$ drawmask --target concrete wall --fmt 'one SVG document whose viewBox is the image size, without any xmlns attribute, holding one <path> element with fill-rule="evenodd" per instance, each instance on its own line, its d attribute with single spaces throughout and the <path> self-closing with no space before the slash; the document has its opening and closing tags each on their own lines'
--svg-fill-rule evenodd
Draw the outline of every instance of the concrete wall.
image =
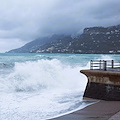
<svg viewBox="0 0 120 120">
<path fill-rule="evenodd" d="M 119 101 L 120 99 L 120 72 L 103 71 L 95 70 L 81 70 L 80 72 L 86 75 L 88 79 L 88 81 L 85 92 L 84 91 L 84 95 L 83 97 L 96 99 L 107 100 Z"/>
</svg>

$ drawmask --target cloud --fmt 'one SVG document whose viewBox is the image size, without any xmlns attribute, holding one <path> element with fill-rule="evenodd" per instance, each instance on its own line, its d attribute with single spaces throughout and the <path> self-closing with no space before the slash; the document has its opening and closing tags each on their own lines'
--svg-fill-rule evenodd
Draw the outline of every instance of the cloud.
<svg viewBox="0 0 120 120">
<path fill-rule="evenodd" d="M 14 43 L 18 44 L 17 40 L 27 42 L 35 39 L 38 37 L 54 34 L 72 34 L 81 33 L 81 31 L 86 27 L 99 26 L 108 26 L 120 24 L 120 6 L 120 0 L 4 0 L 0 0 L 0 39 L 2 43 L 3 39 L 6 43 L 12 43 L 13 40 L 15 42 Z"/>
<path fill-rule="evenodd" d="M 12 49 L 14 49 L 24 45 L 26 42 L 18 39 L 12 39 L 8 38 L 10 39 L 0 39 L 0 53 L 6 52 Z"/>
</svg>

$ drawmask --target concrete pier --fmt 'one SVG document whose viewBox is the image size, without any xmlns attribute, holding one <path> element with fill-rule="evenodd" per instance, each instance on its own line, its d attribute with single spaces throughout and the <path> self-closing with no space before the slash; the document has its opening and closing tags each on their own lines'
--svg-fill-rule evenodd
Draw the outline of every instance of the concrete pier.
<svg viewBox="0 0 120 120">
<path fill-rule="evenodd" d="M 116 101 L 120 101 L 120 72 L 112 71 L 96 70 L 81 70 L 80 72 L 87 76 L 88 80 L 88 81 L 85 92 L 84 91 L 84 96 L 82 97 L 86 98 L 90 98 L 102 100 Z"/>
<path fill-rule="evenodd" d="M 112 60 L 108 61 L 101 60 L 99 61 L 91 61 L 90 68 L 90 70 L 81 70 L 80 72 L 87 76 L 88 80 L 88 82 L 84 94 L 83 98 L 85 98 L 85 100 L 96 100 L 100 101 L 87 107 L 83 109 L 72 113 L 67 115 L 62 116 L 51 120 L 119 120 L 120 118 L 120 62 L 116 62 Z"/>
</svg>

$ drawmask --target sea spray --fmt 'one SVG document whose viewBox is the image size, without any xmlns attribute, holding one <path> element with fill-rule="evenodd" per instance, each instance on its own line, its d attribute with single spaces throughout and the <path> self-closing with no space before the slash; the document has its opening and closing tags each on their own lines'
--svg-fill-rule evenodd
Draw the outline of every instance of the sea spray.
<svg viewBox="0 0 120 120">
<path fill-rule="evenodd" d="M 0 85 L 0 90 L 3 88 L 4 91 L 8 85 L 8 91 L 14 91 L 19 92 L 26 91 L 35 91 L 43 89 L 52 89 L 56 88 L 67 89 L 79 89 L 80 91 L 81 87 L 84 91 L 84 87 L 86 83 L 86 80 L 84 80 L 81 78 L 85 76 L 81 75 L 80 76 L 79 70 L 80 72 L 80 67 L 70 67 L 72 66 L 62 64 L 59 60 L 55 59 L 51 60 L 44 60 L 32 61 L 21 63 L 15 63 L 14 71 L 5 77 L 4 75 L 4 78 L 1 78 L 1 81 L 4 81 L 4 86 L 6 86 L 1 88 L 1 86 Z"/>
<path fill-rule="evenodd" d="M 89 61 L 95 59 L 102 58 L 102 55 L 89 55 L 55 54 L 14 54 L 5 54 L 0 56 L 0 60 L 2 57 L 2 61 L 0 61 L 2 63 L 10 65 L 13 64 L 12 66 L 6 68 L 5 69 L 3 65 L 1 68 L 0 81 L 0 92 L 1 96 L 0 101 L 0 120 L 6 120 L 10 119 L 15 120 L 19 120 L 23 119 L 26 120 L 30 119 L 39 120 L 43 120 L 66 114 L 67 114 L 76 110 L 84 108 L 86 105 L 90 105 L 87 102 L 82 100 L 82 98 L 85 88 L 87 82 L 87 78 L 83 75 L 80 72 L 81 69 L 89 69 Z M 111 57 L 115 58 L 119 59 L 119 57 L 114 55 Z"/>
</svg>

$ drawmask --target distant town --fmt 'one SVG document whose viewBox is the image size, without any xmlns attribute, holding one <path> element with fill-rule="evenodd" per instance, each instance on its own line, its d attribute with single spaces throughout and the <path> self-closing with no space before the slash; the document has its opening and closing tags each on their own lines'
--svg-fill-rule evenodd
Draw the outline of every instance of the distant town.
<svg viewBox="0 0 120 120">
<path fill-rule="evenodd" d="M 103 27 L 97 27 L 85 28 L 83 31 L 83 33 L 73 38 L 71 35 L 54 35 L 50 37 L 39 38 L 28 43 L 22 47 L 17 49 L 11 50 L 10 49 L 9 53 L 67 53 L 84 54 L 120 54 L 120 25 L 115 25 L 117 26 Z"/>
</svg>

